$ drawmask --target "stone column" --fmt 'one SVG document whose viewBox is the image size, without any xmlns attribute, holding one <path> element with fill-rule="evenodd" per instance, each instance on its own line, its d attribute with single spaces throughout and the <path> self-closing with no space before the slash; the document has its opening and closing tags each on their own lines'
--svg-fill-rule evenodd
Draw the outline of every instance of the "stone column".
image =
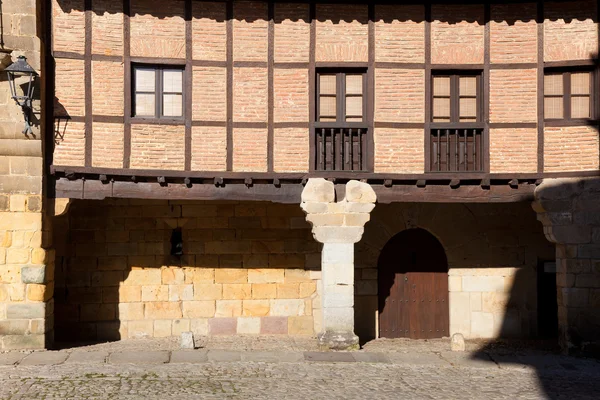
<svg viewBox="0 0 600 400">
<path fill-rule="evenodd" d="M 545 179 L 535 192 L 535 200 L 533 206 L 538 218 L 544 224 L 544 232 L 548 240 L 556 244 L 556 252 L 559 340 L 562 350 L 568 353 L 591 353 L 600 354 L 600 178 L 588 179 Z"/>
<path fill-rule="evenodd" d="M 346 197 L 339 202 L 335 202 L 335 189 L 333 183 L 321 178 L 309 179 L 302 195 L 302 208 L 307 213 L 306 220 L 312 224 L 313 237 L 319 242 L 323 243 L 322 258 L 322 332 L 318 334 L 319 345 L 323 349 L 341 350 L 358 349 L 358 338 L 354 333 L 354 244 L 361 240 L 364 230 L 364 225 L 370 218 L 370 213 L 375 206 L 376 194 L 368 184 L 350 180 L 346 186 Z"/>
</svg>

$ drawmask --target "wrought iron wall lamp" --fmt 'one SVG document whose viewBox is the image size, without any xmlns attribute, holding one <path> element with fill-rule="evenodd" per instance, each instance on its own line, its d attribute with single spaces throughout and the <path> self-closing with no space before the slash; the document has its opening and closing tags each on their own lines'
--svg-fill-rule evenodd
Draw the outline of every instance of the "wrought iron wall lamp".
<svg viewBox="0 0 600 400">
<path fill-rule="evenodd" d="M 33 93 L 35 86 L 35 79 L 38 75 L 32 67 L 27 62 L 25 56 L 19 56 L 16 62 L 12 64 L 5 69 L 7 73 L 10 86 L 11 94 L 12 99 L 20 106 L 23 112 L 25 121 L 25 125 L 22 133 L 28 135 L 33 133 L 31 127 L 30 119 L 32 110 Z M 18 85 L 22 86 L 23 94 L 19 96 Z M 17 82 L 23 80 L 23 83 Z M 26 78 L 27 80 L 21 79 Z"/>
</svg>

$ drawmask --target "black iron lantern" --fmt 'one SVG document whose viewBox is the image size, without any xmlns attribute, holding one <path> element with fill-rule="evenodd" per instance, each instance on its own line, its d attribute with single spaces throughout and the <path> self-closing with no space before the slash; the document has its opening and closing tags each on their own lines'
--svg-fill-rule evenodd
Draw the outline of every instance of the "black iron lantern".
<svg viewBox="0 0 600 400">
<path fill-rule="evenodd" d="M 33 95 L 35 84 L 35 78 L 38 74 L 36 72 L 27 62 L 25 56 L 19 56 L 16 62 L 12 64 L 5 69 L 7 73 L 11 92 L 11 96 L 22 109 L 25 120 L 25 126 L 22 133 L 27 134 L 32 134 L 30 119 L 32 108 Z M 22 95 L 18 95 L 17 85 L 21 85 L 23 93 Z M 26 78 L 27 80 L 20 78 Z"/>
</svg>

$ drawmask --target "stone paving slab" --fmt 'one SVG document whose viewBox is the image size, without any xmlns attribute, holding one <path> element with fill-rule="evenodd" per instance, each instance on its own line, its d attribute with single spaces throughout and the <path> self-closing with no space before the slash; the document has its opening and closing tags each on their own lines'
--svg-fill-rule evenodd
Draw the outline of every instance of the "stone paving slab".
<svg viewBox="0 0 600 400">
<path fill-rule="evenodd" d="M 130 363 L 135 364 L 161 364 L 169 362 L 170 353 L 167 351 L 150 351 L 146 352 L 140 351 L 125 351 L 127 352 L 112 353 L 109 357 L 108 362 L 115 364 L 126 364 Z"/>
<path fill-rule="evenodd" d="M 270 363 L 287 362 L 299 362 L 304 360 L 304 355 L 301 353 L 284 352 L 262 351 L 258 351 L 254 352 L 245 352 L 241 354 L 241 360 L 248 362 L 266 362 Z"/>
<path fill-rule="evenodd" d="M 356 362 L 351 352 L 305 352 L 304 357 L 305 361 L 316 362 Z"/>
<path fill-rule="evenodd" d="M 0 365 L 13 365 L 22 360 L 27 354 L 22 353 L 18 352 L 11 352 L 7 353 L 0 353 Z"/>
<path fill-rule="evenodd" d="M 232 362 L 241 361 L 241 352 L 237 351 L 221 350 L 208 350 L 208 360 L 218 362 Z"/>
<path fill-rule="evenodd" d="M 203 363 L 208 362 L 208 350 L 181 350 L 179 351 L 172 351 L 169 363 Z"/>
<path fill-rule="evenodd" d="M 389 358 L 384 354 L 380 353 L 354 352 L 352 356 L 356 362 L 375 363 L 390 363 Z"/>
<path fill-rule="evenodd" d="M 66 361 L 68 357 L 68 353 L 61 352 L 47 351 L 40 352 L 35 352 L 30 354 L 20 361 L 19 365 L 25 366 L 32 365 L 53 365 L 60 364 Z"/>
<path fill-rule="evenodd" d="M 81 352 L 71 353 L 65 362 L 66 363 L 75 363 L 79 364 L 81 363 L 86 364 L 90 363 L 94 364 L 101 363 L 105 363 L 109 355 L 109 352 L 98 352 Z"/>
<path fill-rule="evenodd" d="M 493 361 L 487 353 L 483 353 L 456 352 L 448 351 L 440 353 L 441 357 L 452 365 L 456 366 L 472 368 L 498 368 L 498 365 Z"/>
<path fill-rule="evenodd" d="M 451 365 L 445 360 L 438 355 L 433 353 L 409 353 L 393 352 L 386 355 L 390 362 L 396 364 L 414 365 L 425 366 L 443 366 L 447 367 Z"/>
</svg>

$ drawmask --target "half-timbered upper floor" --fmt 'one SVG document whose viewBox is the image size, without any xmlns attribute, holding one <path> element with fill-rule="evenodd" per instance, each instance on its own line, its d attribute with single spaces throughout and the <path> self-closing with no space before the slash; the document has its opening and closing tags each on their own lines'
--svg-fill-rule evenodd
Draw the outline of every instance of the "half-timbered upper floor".
<svg viewBox="0 0 600 400">
<path fill-rule="evenodd" d="M 390 186 L 397 182 L 419 182 L 422 188 L 429 181 L 472 182 L 485 186 L 499 182 L 516 186 L 550 176 L 595 174 L 599 170 L 598 9 L 597 1 L 539 2 L 501 2 L 481 4 L 388 4 L 255 1 L 52 0 L 51 31 L 55 100 L 52 169 L 56 175 L 97 180 L 173 180 L 223 183 L 223 179 L 240 179 L 248 187 L 255 179 L 298 180 L 311 176 L 370 179 Z"/>
</svg>

